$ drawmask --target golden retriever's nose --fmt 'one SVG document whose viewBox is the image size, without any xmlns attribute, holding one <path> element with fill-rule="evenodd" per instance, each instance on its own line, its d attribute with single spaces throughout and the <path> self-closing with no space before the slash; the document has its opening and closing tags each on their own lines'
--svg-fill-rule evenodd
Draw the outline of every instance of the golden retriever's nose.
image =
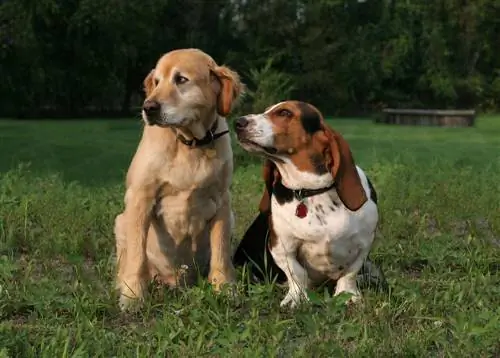
<svg viewBox="0 0 500 358">
<path fill-rule="evenodd" d="M 240 117 L 235 123 L 235 128 L 237 131 L 241 131 L 245 129 L 248 126 L 249 122 L 247 118 L 245 117 Z"/>
<path fill-rule="evenodd" d="M 147 117 L 154 117 L 159 114 L 161 107 L 160 103 L 154 100 L 146 100 L 143 105 L 143 109 Z"/>
</svg>

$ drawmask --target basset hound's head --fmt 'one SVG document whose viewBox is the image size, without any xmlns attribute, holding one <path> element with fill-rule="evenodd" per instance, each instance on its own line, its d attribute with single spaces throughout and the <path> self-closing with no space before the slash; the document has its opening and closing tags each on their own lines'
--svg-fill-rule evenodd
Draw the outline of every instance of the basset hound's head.
<svg viewBox="0 0 500 358">
<path fill-rule="evenodd" d="M 363 188 L 348 144 L 342 136 L 326 124 L 320 111 L 311 104 L 298 101 L 286 101 L 273 105 L 260 114 L 250 114 L 239 118 L 235 123 L 235 128 L 238 140 L 241 146 L 248 152 L 262 155 L 267 159 L 264 166 L 264 178 L 266 182 L 266 189 L 260 205 L 261 212 L 269 209 L 269 194 L 277 180 L 282 180 L 284 185 L 292 189 L 315 189 L 327 186 L 334 182 L 340 199 L 348 209 L 354 211 L 360 208 L 367 200 L 366 194 Z"/>
</svg>

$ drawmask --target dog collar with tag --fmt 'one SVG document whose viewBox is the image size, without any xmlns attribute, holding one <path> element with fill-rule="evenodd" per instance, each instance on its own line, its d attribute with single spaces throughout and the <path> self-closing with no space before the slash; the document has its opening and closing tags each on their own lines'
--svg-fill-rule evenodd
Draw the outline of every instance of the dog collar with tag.
<svg viewBox="0 0 500 358">
<path fill-rule="evenodd" d="M 299 201 L 299 202 L 296 208 L 295 215 L 300 218 L 307 217 L 308 209 L 303 199 L 310 197 L 321 194 L 327 192 L 335 187 L 335 183 L 333 183 L 327 187 L 316 189 L 301 189 L 295 190 L 285 187 L 282 182 L 280 182 L 281 190 L 288 193 L 287 197 L 288 196 L 292 196 Z"/>
</svg>

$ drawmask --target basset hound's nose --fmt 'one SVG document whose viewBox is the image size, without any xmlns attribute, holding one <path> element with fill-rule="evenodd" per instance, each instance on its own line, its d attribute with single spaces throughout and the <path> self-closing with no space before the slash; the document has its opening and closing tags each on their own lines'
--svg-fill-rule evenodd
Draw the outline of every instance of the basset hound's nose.
<svg viewBox="0 0 500 358">
<path fill-rule="evenodd" d="M 143 109 L 147 116 L 153 116 L 159 113 L 160 111 L 161 106 L 160 103 L 154 100 L 146 100 L 143 105 Z"/>
<path fill-rule="evenodd" d="M 248 126 L 249 122 L 245 116 L 241 117 L 236 120 L 235 127 L 236 130 L 242 130 L 246 128 Z"/>
</svg>

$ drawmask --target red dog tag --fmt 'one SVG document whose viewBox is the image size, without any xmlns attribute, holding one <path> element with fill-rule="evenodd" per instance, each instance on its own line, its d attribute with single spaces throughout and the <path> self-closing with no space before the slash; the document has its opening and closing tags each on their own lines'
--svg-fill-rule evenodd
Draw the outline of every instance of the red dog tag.
<svg viewBox="0 0 500 358">
<path fill-rule="evenodd" d="M 303 218 L 307 216 L 308 210 L 307 206 L 302 202 L 301 202 L 297 205 L 295 215 L 300 218 Z"/>
</svg>

